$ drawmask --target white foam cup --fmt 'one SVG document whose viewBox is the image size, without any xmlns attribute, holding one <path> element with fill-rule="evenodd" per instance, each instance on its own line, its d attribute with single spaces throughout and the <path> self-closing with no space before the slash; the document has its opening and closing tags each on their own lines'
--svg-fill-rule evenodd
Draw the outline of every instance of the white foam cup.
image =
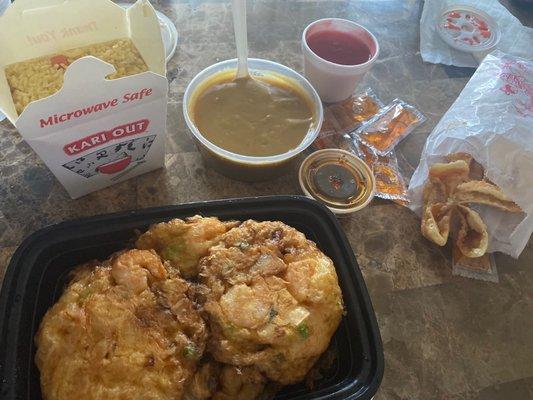
<svg viewBox="0 0 533 400">
<path fill-rule="evenodd" d="M 335 18 L 328 18 L 315 21 L 307 26 L 302 35 L 302 48 L 304 60 L 304 74 L 314 87 L 318 93 L 322 101 L 330 103 L 344 100 L 353 94 L 357 85 L 363 77 L 365 73 L 369 71 L 379 55 L 379 45 L 374 35 L 368 30 L 362 26 L 352 21 Z M 307 38 L 318 32 L 328 30 L 348 32 L 355 34 L 370 50 L 370 59 L 362 64 L 348 65 L 337 64 L 322 58 L 312 51 L 307 42 Z"/>
</svg>

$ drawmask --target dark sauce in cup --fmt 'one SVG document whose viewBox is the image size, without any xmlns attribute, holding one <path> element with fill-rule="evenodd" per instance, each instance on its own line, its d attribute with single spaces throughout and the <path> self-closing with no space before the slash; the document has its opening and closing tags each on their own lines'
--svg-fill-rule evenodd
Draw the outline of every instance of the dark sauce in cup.
<svg viewBox="0 0 533 400">
<path fill-rule="evenodd" d="M 351 153 L 340 149 L 324 149 L 311 154 L 303 161 L 299 173 L 300 184 L 305 194 L 323 203 L 330 208 L 333 212 L 342 214 L 355 211 L 367 205 L 374 195 L 375 187 L 375 181 L 371 170 L 363 161 Z"/>
<path fill-rule="evenodd" d="M 307 44 L 312 51 L 317 55 L 322 58 L 333 63 L 344 65 L 357 65 L 362 64 L 368 61 L 372 58 L 372 51 L 362 39 L 356 33 L 337 30 L 323 30 L 309 34 L 306 40 Z"/>
</svg>

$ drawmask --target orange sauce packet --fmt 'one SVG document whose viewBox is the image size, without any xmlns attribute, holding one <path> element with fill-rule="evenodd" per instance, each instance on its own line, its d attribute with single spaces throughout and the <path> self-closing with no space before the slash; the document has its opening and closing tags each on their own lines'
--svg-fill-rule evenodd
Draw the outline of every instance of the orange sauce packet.
<svg viewBox="0 0 533 400">
<path fill-rule="evenodd" d="M 336 130 L 341 133 L 346 133 L 354 131 L 356 129 L 365 121 L 376 115 L 383 106 L 383 104 L 370 88 L 367 88 L 364 92 L 352 95 L 351 97 L 341 102 L 329 105 L 326 108 L 332 113 L 336 123 Z"/>
<path fill-rule="evenodd" d="M 380 111 L 377 115 L 357 129 L 356 133 L 362 142 L 373 149 L 377 153 L 381 155 L 385 155 L 391 151 L 396 145 L 421 123 L 425 121 L 425 117 L 413 107 L 400 100 L 396 99 L 393 102 Z"/>
<path fill-rule="evenodd" d="M 483 256 L 475 258 L 468 258 L 463 255 L 456 244 L 454 244 L 452 250 L 452 274 L 464 277 L 493 282 L 498 282 L 499 280 L 496 264 L 493 255 L 489 253 L 485 253 Z"/>
<path fill-rule="evenodd" d="M 352 138 L 347 134 L 342 134 L 337 131 L 334 126 L 335 118 L 332 113 L 328 108 L 324 108 L 324 116 L 322 126 L 319 134 L 313 143 L 313 147 L 317 149 L 337 148 L 353 152 Z"/>
<path fill-rule="evenodd" d="M 362 143 L 355 141 L 358 156 L 365 161 L 371 168 L 375 177 L 376 183 L 376 189 L 375 193 L 376 197 L 392 200 L 402 205 L 408 205 L 407 186 L 398 168 L 396 156 L 394 152 L 390 152 L 384 156 L 377 154 L 369 147 Z"/>
<path fill-rule="evenodd" d="M 407 187 L 401 175 L 397 169 L 391 165 L 377 162 L 373 166 L 373 172 L 376 179 L 376 195 L 383 198 L 395 200 L 407 201 Z"/>
</svg>

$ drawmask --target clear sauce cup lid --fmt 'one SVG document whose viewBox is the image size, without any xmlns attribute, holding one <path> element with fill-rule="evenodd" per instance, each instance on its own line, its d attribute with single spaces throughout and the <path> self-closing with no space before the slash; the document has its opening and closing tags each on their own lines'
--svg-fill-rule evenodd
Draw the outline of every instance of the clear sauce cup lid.
<svg viewBox="0 0 533 400">
<path fill-rule="evenodd" d="M 375 179 L 369 166 L 362 160 L 350 152 L 338 149 L 324 149 L 313 153 L 306 158 L 300 166 L 299 175 L 299 180 L 302 190 L 307 196 L 323 203 L 332 211 L 337 214 L 348 214 L 361 209 L 368 205 L 374 196 L 375 190 Z"/>
<path fill-rule="evenodd" d="M 451 47 L 461 51 L 474 53 L 489 51 L 497 45 L 500 39 L 501 33 L 499 26 L 492 17 L 483 11 L 472 7 L 456 5 L 443 10 L 437 20 L 437 30 L 441 38 Z"/>
</svg>

